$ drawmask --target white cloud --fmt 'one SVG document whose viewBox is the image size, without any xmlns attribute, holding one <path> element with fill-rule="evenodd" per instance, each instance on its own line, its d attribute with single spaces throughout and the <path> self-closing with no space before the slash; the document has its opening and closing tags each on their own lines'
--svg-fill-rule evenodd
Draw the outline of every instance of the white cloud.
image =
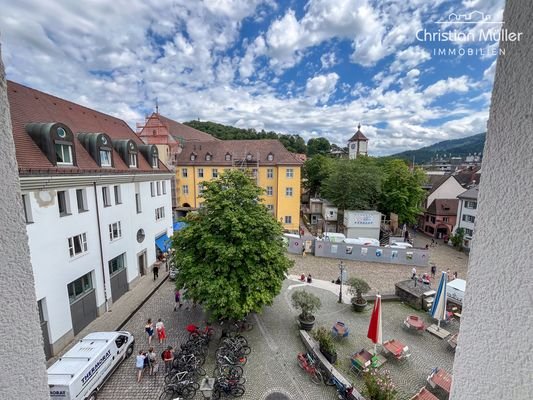
<svg viewBox="0 0 533 400">
<path fill-rule="evenodd" d="M 332 51 L 324 54 L 320 57 L 321 65 L 322 69 L 328 69 L 332 67 L 338 63 L 338 61 L 336 58 L 335 52 Z"/>
<path fill-rule="evenodd" d="M 308 80 L 306 84 L 305 94 L 315 103 L 320 102 L 324 103 L 327 102 L 331 95 L 334 93 L 337 82 L 339 78 L 338 74 L 334 73 L 328 73 L 330 74 L 316 76 Z"/>
<path fill-rule="evenodd" d="M 397 52 L 394 61 L 391 65 L 390 70 L 392 72 L 398 72 L 403 70 L 410 69 L 431 59 L 431 56 L 429 52 L 419 46 L 411 46 L 404 50 Z"/>
<path fill-rule="evenodd" d="M 470 86 L 468 79 L 468 77 L 463 75 L 463 76 L 456 78 L 448 78 L 444 80 L 441 80 L 429 86 L 425 89 L 424 94 L 434 99 L 448 93 L 455 92 L 464 93 L 468 91 Z"/>
</svg>

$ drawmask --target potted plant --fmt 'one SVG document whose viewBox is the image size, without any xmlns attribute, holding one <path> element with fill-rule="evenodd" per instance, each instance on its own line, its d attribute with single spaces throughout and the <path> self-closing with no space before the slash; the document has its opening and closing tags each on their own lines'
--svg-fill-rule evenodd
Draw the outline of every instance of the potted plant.
<svg viewBox="0 0 533 400">
<path fill-rule="evenodd" d="M 337 353 L 335 343 L 332 336 L 330 331 L 322 326 L 312 331 L 312 336 L 319 344 L 319 348 L 321 352 L 328 361 L 332 364 L 336 363 L 337 357 Z"/>
<path fill-rule="evenodd" d="M 357 278 L 353 277 L 348 280 L 349 289 L 349 293 L 353 296 L 351 300 L 353 310 L 359 312 L 364 311 L 367 305 L 367 301 L 363 298 L 363 294 L 367 294 L 370 290 L 370 286 L 364 280 Z"/>
<path fill-rule="evenodd" d="M 365 373 L 364 378 L 365 389 L 364 392 L 365 397 L 371 400 L 395 400 L 398 394 L 396 386 L 392 382 L 388 371 L 379 372 L 372 368 L 369 372 Z"/>
<path fill-rule="evenodd" d="M 304 290 L 295 290 L 292 295 L 292 305 L 297 309 L 301 310 L 301 314 L 298 316 L 301 329 L 309 331 L 314 327 L 315 317 L 311 314 L 321 308 L 321 303 L 320 299 L 316 296 Z"/>
</svg>

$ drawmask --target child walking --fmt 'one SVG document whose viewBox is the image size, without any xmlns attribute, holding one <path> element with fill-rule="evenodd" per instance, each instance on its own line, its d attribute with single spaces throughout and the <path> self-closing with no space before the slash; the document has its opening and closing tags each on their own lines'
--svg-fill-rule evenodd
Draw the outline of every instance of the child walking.
<svg viewBox="0 0 533 400">
<path fill-rule="evenodd" d="M 139 354 L 136 357 L 137 380 L 138 384 L 141 381 L 143 370 L 144 369 L 145 355 L 143 354 L 143 350 L 139 350 Z"/>
<path fill-rule="evenodd" d="M 166 338 L 166 333 L 164 323 L 163 323 L 161 318 L 159 318 L 157 323 L 156 324 L 156 330 L 158 337 L 159 342 L 161 345 Z"/>
</svg>

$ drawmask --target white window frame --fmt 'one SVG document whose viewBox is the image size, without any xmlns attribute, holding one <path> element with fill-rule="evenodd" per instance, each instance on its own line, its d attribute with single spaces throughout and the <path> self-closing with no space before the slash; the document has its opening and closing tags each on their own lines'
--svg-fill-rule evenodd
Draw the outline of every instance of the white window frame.
<svg viewBox="0 0 533 400">
<path fill-rule="evenodd" d="M 158 167 L 158 156 L 154 155 L 152 155 L 152 168 L 157 169 Z"/>
<path fill-rule="evenodd" d="M 58 207 L 60 217 L 70 216 L 71 214 L 70 200 L 69 195 L 69 191 L 67 190 L 59 190 L 61 191 L 57 191 Z M 60 193 L 64 193 L 64 197 L 63 199 L 65 207 L 65 211 L 61 213 L 61 210 L 59 206 L 60 204 Z"/>
<path fill-rule="evenodd" d="M 287 168 L 286 171 L 286 178 L 293 178 L 294 176 L 294 169 L 292 168 Z"/>
<path fill-rule="evenodd" d="M 136 168 L 138 167 L 137 158 L 137 154 L 135 153 L 129 153 L 129 167 L 132 168 Z"/>
<path fill-rule="evenodd" d="M 151 197 L 155 197 L 155 187 L 154 182 L 150 182 Z"/>
<path fill-rule="evenodd" d="M 92 272 L 90 272 L 80 277 L 74 281 L 67 284 L 67 291 L 69 298 L 69 303 L 71 304 L 75 302 L 86 295 L 88 293 L 93 290 L 94 290 L 94 286 L 92 280 Z M 69 286 L 73 285 L 76 283 L 74 282 L 80 281 L 81 279 L 83 290 L 81 294 L 77 295 L 74 293 L 73 297 L 70 296 L 69 290 Z M 75 292 L 74 288 L 74 285 L 72 291 Z M 85 284 L 83 283 L 88 283 L 87 285 L 83 285 Z M 84 282 L 84 278 L 85 278 L 85 282 Z"/>
<path fill-rule="evenodd" d="M 273 196 L 273 187 L 271 186 L 267 186 L 266 191 L 266 195 L 269 196 Z"/>
<path fill-rule="evenodd" d="M 86 189 L 76 189 L 76 198 L 78 210 L 78 213 L 82 213 L 88 211 L 88 207 Z M 77 194 L 81 193 L 81 205 L 80 202 L 80 198 Z"/>
<path fill-rule="evenodd" d="M 188 195 L 189 193 L 189 189 L 188 185 L 182 185 L 182 192 L 184 195 Z"/>
<path fill-rule="evenodd" d="M 121 189 L 120 185 L 114 185 L 114 189 L 115 205 L 117 205 L 122 204 L 121 193 Z"/>
<path fill-rule="evenodd" d="M 267 204 L 267 209 L 271 212 L 275 211 L 274 210 L 274 205 L 272 204 Z"/>
<path fill-rule="evenodd" d="M 293 197 L 293 188 L 291 187 L 286 187 L 286 189 L 285 196 L 288 197 Z"/>
<path fill-rule="evenodd" d="M 167 192 L 166 187 L 166 181 L 162 181 L 162 191 L 163 195 L 166 195 Z"/>
<path fill-rule="evenodd" d="M 292 216 L 285 216 L 284 223 L 287 224 L 292 224 Z"/>
<path fill-rule="evenodd" d="M 102 193 L 103 203 L 104 207 L 109 207 L 112 205 L 110 195 L 110 191 L 108 186 L 103 186 L 102 189 Z"/>
<path fill-rule="evenodd" d="M 204 169 L 202 168 L 198 168 L 197 173 L 198 171 L 198 178 L 204 178 Z"/>
<path fill-rule="evenodd" d="M 111 150 L 104 149 L 100 149 L 99 151 L 100 161 L 100 166 L 103 167 L 112 167 L 112 155 Z M 105 157 L 102 156 L 105 155 Z"/>
<path fill-rule="evenodd" d="M 68 246 L 70 258 L 75 258 L 85 254 L 88 252 L 87 238 L 87 234 L 86 233 L 82 233 L 68 238 Z M 79 240 L 79 244 L 81 251 L 77 253 L 76 254 L 75 248 L 75 239 Z"/>
<path fill-rule="evenodd" d="M 119 221 L 108 225 L 110 226 L 109 227 L 109 232 L 110 242 L 112 242 L 121 238 L 122 238 L 121 226 L 121 222 Z"/>
<path fill-rule="evenodd" d="M 136 210 L 137 214 L 142 213 L 142 204 L 141 197 L 140 193 L 135 193 L 136 206 Z"/>
<path fill-rule="evenodd" d="M 30 199 L 29 194 L 22 194 L 22 199 L 24 211 L 25 220 L 26 224 L 30 224 L 34 222 L 33 219 L 32 211 L 31 207 L 31 203 Z"/>
<path fill-rule="evenodd" d="M 56 154 L 56 161 L 57 159 L 58 147 L 58 145 L 61 150 L 60 153 L 61 153 L 61 157 L 64 161 L 65 157 L 65 148 L 68 148 L 68 157 L 70 161 L 71 162 L 58 161 L 55 163 L 58 165 L 73 165 L 73 159 L 72 144 L 59 143 L 55 143 L 55 147 L 54 147 Z"/>
<path fill-rule="evenodd" d="M 212 178 L 218 178 L 218 168 L 212 168 Z"/>
<path fill-rule="evenodd" d="M 202 195 L 203 193 L 203 186 L 201 183 L 197 185 L 198 191 L 198 196 Z"/>
<path fill-rule="evenodd" d="M 155 209 L 155 218 L 157 222 L 165 217 L 165 208 L 164 206 Z"/>
<path fill-rule="evenodd" d="M 272 168 L 268 168 L 267 171 L 267 178 L 269 179 L 273 179 L 274 173 L 274 169 Z"/>
<path fill-rule="evenodd" d="M 156 183 L 156 190 L 157 196 L 160 196 L 161 194 L 161 183 L 162 182 L 158 181 Z"/>
<path fill-rule="evenodd" d="M 182 176 L 183 178 L 187 178 L 188 176 L 188 169 L 186 168 L 182 168 Z"/>
</svg>

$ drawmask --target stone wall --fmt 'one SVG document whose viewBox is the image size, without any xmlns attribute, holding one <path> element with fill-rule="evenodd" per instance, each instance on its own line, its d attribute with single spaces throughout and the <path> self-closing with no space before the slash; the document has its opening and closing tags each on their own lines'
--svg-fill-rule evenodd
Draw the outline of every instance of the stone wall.
<svg viewBox="0 0 533 400">
<path fill-rule="evenodd" d="M 521 41 L 500 41 L 500 48 L 505 54 L 500 53 L 497 64 L 486 140 L 482 165 L 483 177 L 480 184 L 476 225 L 468 269 L 468 290 L 465 294 L 460 333 L 454 366 L 454 379 L 451 395 L 452 400 L 530 399 L 533 392 L 533 358 L 531 352 L 533 324 L 532 309 L 533 281 L 531 277 L 531 223 L 533 219 L 533 182 L 531 173 L 533 169 L 533 23 L 533 2 L 529 0 L 507 0 L 504 14 L 505 28 L 508 32 L 522 33 Z"/>
<path fill-rule="evenodd" d="M 33 274 L 30 258 L 20 187 L 18 177 L 18 167 L 16 162 L 4 68 L 0 51 L 0 175 L 2 179 L 2 194 L 0 198 L 0 224 L 2 228 L 0 239 L 2 258 L 0 273 L 0 291 L 1 295 L 0 306 L 0 356 L 3 364 L 0 370 L 0 399 L 48 399 L 49 395 L 42 336 L 38 316 Z"/>
</svg>

